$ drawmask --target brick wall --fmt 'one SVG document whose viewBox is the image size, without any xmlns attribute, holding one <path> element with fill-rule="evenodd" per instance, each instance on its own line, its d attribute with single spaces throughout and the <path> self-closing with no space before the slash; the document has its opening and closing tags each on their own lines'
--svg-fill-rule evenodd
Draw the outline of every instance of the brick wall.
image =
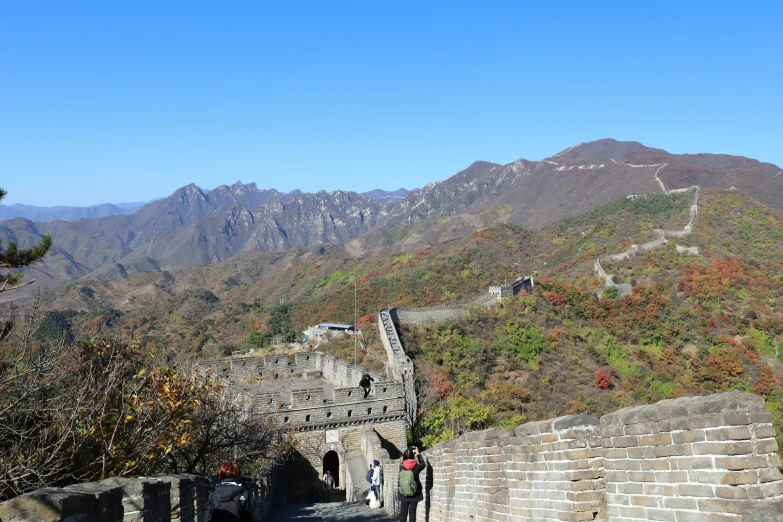
<svg viewBox="0 0 783 522">
<path fill-rule="evenodd" d="M 212 483 L 209 478 L 192 475 L 159 475 L 155 477 L 141 478 L 118 477 L 98 482 L 77 484 L 64 488 L 46 488 L 20 496 L 0 504 L 0 522 L 134 522 L 138 521 L 151 522 L 201 522 L 204 518 L 203 513 Z M 267 470 L 257 479 L 246 479 L 254 495 L 257 507 L 256 520 L 264 520 L 273 508 L 272 497 L 271 473 Z"/>
<path fill-rule="evenodd" d="M 378 319 L 378 327 L 381 340 L 387 355 L 387 372 L 391 374 L 395 380 L 402 383 L 405 400 L 406 421 L 409 427 L 415 423 L 418 408 L 415 384 L 415 377 L 414 364 L 404 351 L 394 321 L 397 317 L 395 308 L 379 310 Z"/>
<path fill-rule="evenodd" d="M 783 481 L 771 417 L 764 409 L 763 399 L 750 393 L 734 392 L 703 397 L 688 397 L 620 410 L 598 418 L 580 415 L 524 424 L 511 431 L 498 428 L 465 434 L 457 439 L 437 445 L 423 453 L 429 467 L 421 476 L 426 500 L 418 505 L 419 516 L 431 522 L 460 521 L 600 521 L 621 522 L 656 520 L 679 522 L 728 522 L 776 520 L 783 515 Z M 390 461 L 384 466 L 388 485 L 394 489 L 399 461 Z M 393 495 L 386 495 L 386 510 L 394 516 L 398 506 Z"/>
<path fill-rule="evenodd" d="M 771 417 L 765 410 L 763 398 L 747 393 L 735 392 L 704 397 L 684 398 L 652 405 L 624 409 L 601 417 L 607 490 L 607 507 L 610 517 L 630 519 L 676 520 L 729 522 L 741 520 L 741 513 L 761 500 L 779 497 L 783 491 L 783 478 L 777 468 L 781 465 Z"/>
</svg>

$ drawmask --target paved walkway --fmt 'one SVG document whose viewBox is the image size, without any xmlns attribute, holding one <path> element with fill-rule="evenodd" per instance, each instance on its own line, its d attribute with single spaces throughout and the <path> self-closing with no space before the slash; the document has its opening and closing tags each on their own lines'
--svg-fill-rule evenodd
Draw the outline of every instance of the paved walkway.
<svg viewBox="0 0 783 522">
<path fill-rule="evenodd" d="M 268 522 L 282 522 L 286 521 L 307 522 L 391 522 L 384 509 L 372 509 L 360 503 L 336 502 L 334 503 L 303 504 L 280 506 L 271 515 Z"/>
</svg>

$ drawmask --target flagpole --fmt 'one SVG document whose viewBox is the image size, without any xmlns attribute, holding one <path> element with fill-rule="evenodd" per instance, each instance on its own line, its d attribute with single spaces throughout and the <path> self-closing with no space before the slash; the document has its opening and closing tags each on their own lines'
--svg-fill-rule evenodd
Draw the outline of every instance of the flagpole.
<svg viewBox="0 0 783 522">
<path fill-rule="evenodd" d="M 354 284 L 355 288 L 354 289 L 354 359 L 354 363 L 357 364 L 357 337 L 358 333 L 357 326 L 357 303 L 356 305 L 357 297 L 357 283 L 355 279 Z"/>
</svg>

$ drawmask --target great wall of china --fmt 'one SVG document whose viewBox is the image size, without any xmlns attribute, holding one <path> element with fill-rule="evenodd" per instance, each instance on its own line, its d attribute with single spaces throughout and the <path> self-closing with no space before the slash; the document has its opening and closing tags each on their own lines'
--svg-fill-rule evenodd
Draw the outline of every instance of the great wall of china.
<svg viewBox="0 0 783 522">
<path fill-rule="evenodd" d="M 425 501 L 418 504 L 418 517 L 429 522 L 595 521 L 622 522 L 654 520 L 680 522 L 763 522 L 783 520 L 783 477 L 772 420 L 761 397 L 743 391 L 700 397 L 686 397 L 611 412 L 599 418 L 581 414 L 527 423 L 510 430 L 499 428 L 467 433 L 453 440 L 436 445 L 423 453 L 428 465 L 422 476 Z M 531 278 L 520 278 L 511 285 L 492 286 L 486 295 L 472 302 L 414 309 L 382 308 L 378 315 L 379 333 L 388 359 L 385 377 L 327 354 L 318 352 L 234 358 L 200 362 L 251 403 L 254 412 L 278 416 L 279 424 L 299 427 L 297 456 L 288 466 L 267 469 L 251 481 L 258 504 L 257 520 L 264 520 L 277 504 L 302 500 L 301 493 L 325 471 L 327 454 L 336 453 L 338 488 L 346 491 L 346 501 L 357 500 L 366 486 L 363 479 L 368 463 L 379 459 L 385 468 L 384 509 L 394 518 L 399 512 L 396 490 L 401 451 L 407 444 L 405 430 L 416 421 L 417 406 L 414 362 L 406 353 L 395 324 L 420 324 L 463 319 L 473 306 L 483 307 L 534 286 Z M 111 521 L 204 521 L 202 511 L 212 479 L 189 475 L 161 475 L 141 478 L 115 478 L 99 482 L 38 490 L 0 504 L 0 522 Z M 657 175 L 663 166 L 654 165 L 656 180 L 667 193 L 695 190 L 689 221 L 682 231 L 655 230 L 658 239 L 594 261 L 596 271 L 610 287 L 613 283 L 601 266 L 600 260 L 622 260 L 691 233 L 698 210 L 699 187 L 667 191 Z M 365 398 L 357 384 L 364 372 L 376 379 L 371 395 Z M 679 253 L 696 254 L 695 247 L 676 246 Z"/>
<path fill-rule="evenodd" d="M 609 262 L 626 260 L 641 253 L 662 247 L 668 243 L 670 238 L 681 238 L 686 237 L 692 233 L 698 211 L 698 205 L 700 193 L 700 186 L 695 186 L 671 190 L 667 190 L 663 182 L 657 174 L 668 165 L 666 163 L 649 165 L 641 165 L 625 164 L 632 167 L 642 168 L 647 167 L 658 167 L 654 174 L 655 180 L 661 187 L 664 194 L 673 194 L 694 191 L 694 199 L 690 208 L 689 219 L 682 230 L 670 230 L 656 229 L 652 231 L 659 237 L 652 241 L 637 245 L 632 245 L 626 250 L 622 252 L 598 257 L 594 262 L 594 272 L 604 283 L 606 288 L 616 287 L 618 297 L 630 295 L 632 291 L 632 284 L 615 282 L 613 274 L 607 274 L 602 266 L 600 261 Z M 675 248 L 678 253 L 685 255 L 700 255 L 700 249 L 695 246 L 686 247 L 675 243 Z M 629 199 L 634 200 L 644 196 L 630 194 Z M 598 291 L 599 297 L 604 291 Z"/>
<path fill-rule="evenodd" d="M 496 428 L 466 434 L 422 452 L 428 465 L 422 476 L 425 501 L 418 504 L 419 519 L 435 522 L 590 521 L 622 522 L 655 520 L 681 522 L 770 522 L 783 518 L 783 481 L 771 415 L 765 411 L 763 398 L 746 392 L 732 392 L 702 397 L 687 397 L 615 411 L 600 418 L 580 414 L 524 424 L 512 430 Z M 210 480 L 202 477 L 169 475 L 135 479 L 125 478 L 36 491 L 0 504 L 0 519 L 4 522 L 107 521 L 200 522 Z M 384 507 L 391 517 L 397 514 L 396 484 L 400 460 L 391 456 L 382 437 L 372 425 L 363 425 L 357 440 L 363 460 L 381 460 L 385 470 Z M 261 507 L 260 518 L 272 510 L 274 502 L 272 473 L 263 473 L 254 486 Z"/>
</svg>

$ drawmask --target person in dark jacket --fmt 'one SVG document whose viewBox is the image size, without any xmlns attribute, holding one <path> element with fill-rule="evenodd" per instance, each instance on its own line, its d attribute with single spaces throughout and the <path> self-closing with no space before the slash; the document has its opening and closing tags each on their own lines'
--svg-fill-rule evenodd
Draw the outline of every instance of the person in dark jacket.
<svg viewBox="0 0 783 522">
<path fill-rule="evenodd" d="M 398 485 L 397 497 L 400 502 L 400 522 L 417 522 L 417 514 L 416 512 L 418 503 L 423 500 L 423 490 L 419 476 L 422 470 L 426 469 L 426 465 L 417 448 L 407 448 L 403 454 L 403 461 L 400 467 L 400 473 L 404 470 L 408 470 L 412 471 L 415 479 L 416 487 L 416 494 L 413 496 L 405 496 Z"/>
<path fill-rule="evenodd" d="M 365 393 L 364 398 L 366 399 L 370 392 L 371 386 L 371 382 L 374 382 L 374 379 L 368 374 L 364 374 L 359 382 L 359 386 L 363 388 Z"/>
<path fill-rule="evenodd" d="M 253 504 L 250 490 L 240 480 L 242 476 L 241 470 L 236 462 L 225 462 L 221 465 L 218 476 L 219 481 L 210 493 L 204 513 L 204 522 L 253 522 Z"/>
</svg>

